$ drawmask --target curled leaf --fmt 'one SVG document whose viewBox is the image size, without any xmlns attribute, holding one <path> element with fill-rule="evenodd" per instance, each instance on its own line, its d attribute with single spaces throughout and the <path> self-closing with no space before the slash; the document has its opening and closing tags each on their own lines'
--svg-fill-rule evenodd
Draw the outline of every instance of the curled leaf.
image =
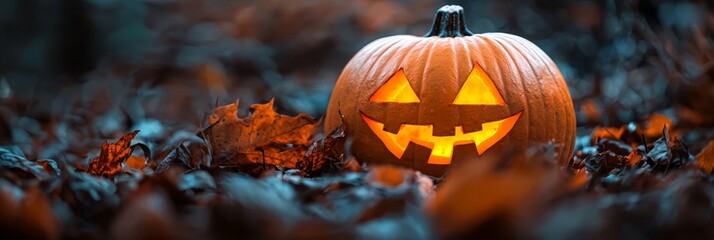
<svg viewBox="0 0 714 240">
<path fill-rule="evenodd" d="M 693 158 L 684 144 L 683 141 L 676 136 L 670 137 L 670 135 L 667 127 L 665 126 L 663 130 L 663 136 L 654 143 L 652 149 L 645 154 L 646 167 L 650 168 L 655 171 L 666 172 L 672 169 L 683 167 L 686 163 L 690 162 Z"/>
<path fill-rule="evenodd" d="M 49 176 L 43 167 L 39 165 L 34 162 L 30 161 L 23 156 L 15 154 L 4 148 L 0 148 L 0 169 L 5 169 L 9 170 L 13 173 L 18 177 L 23 178 L 30 178 L 45 179 L 49 177 Z"/>
<path fill-rule="evenodd" d="M 169 169 L 172 166 L 178 166 L 182 167 L 186 169 L 190 169 L 191 167 L 190 161 L 191 157 L 191 153 L 189 149 L 183 144 L 179 144 L 178 147 L 173 150 L 160 162 L 155 170 L 158 173 L 162 173 Z"/>
</svg>

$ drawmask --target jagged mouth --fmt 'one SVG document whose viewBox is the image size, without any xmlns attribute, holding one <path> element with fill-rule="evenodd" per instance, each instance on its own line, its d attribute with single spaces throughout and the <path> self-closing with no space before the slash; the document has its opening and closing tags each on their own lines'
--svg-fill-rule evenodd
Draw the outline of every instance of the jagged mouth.
<svg viewBox="0 0 714 240">
<path fill-rule="evenodd" d="M 464 133 L 462 125 L 455 127 L 455 134 L 452 136 L 433 136 L 433 125 L 424 125 L 402 124 L 396 134 L 383 130 L 384 124 L 369 117 L 363 113 L 360 113 L 364 121 L 395 157 L 401 158 L 408 144 L 412 142 L 431 149 L 431 153 L 428 160 L 428 164 L 443 165 L 451 164 L 454 146 L 469 144 L 475 144 L 478 154 L 481 155 L 487 150 L 508 134 L 521 116 L 522 112 L 517 113 L 504 119 L 483 123 L 480 131 Z"/>
</svg>

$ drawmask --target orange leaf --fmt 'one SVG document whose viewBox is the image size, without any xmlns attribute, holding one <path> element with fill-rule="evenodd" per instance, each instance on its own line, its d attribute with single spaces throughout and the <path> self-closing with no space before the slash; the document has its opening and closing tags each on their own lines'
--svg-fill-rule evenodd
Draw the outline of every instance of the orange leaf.
<svg viewBox="0 0 714 240">
<path fill-rule="evenodd" d="M 595 128 L 591 134 L 591 144 L 594 145 L 598 142 L 598 139 L 612 139 L 617 140 L 621 139 L 625 131 L 625 127 L 616 128 L 610 127 L 597 127 L 599 128 Z"/>
<path fill-rule="evenodd" d="M 297 161 L 301 160 L 311 143 L 310 139 L 317 123 L 313 118 L 303 113 L 293 117 L 276 113 L 273 109 L 273 100 L 265 104 L 253 104 L 250 109 L 251 113 L 245 117 L 239 117 L 238 112 L 239 100 L 234 103 L 216 108 L 208 120 L 210 126 L 205 131 L 212 148 L 214 158 L 218 165 L 237 165 L 249 163 L 263 163 L 294 168 Z"/>
<path fill-rule="evenodd" d="M 672 121 L 666 115 L 660 114 L 653 114 L 645 124 L 644 134 L 649 138 L 656 138 L 662 136 L 662 130 L 666 125 L 670 129 L 672 129 L 673 125 Z"/>
<path fill-rule="evenodd" d="M 112 178 L 121 172 L 122 168 L 122 164 L 130 155 L 132 151 L 130 143 L 139 132 L 139 130 L 136 130 L 123 136 L 115 143 L 110 144 L 105 141 L 101 147 L 101 152 L 99 156 L 90 161 L 90 165 L 88 171 L 90 174 L 98 176 L 105 176 Z"/>
</svg>

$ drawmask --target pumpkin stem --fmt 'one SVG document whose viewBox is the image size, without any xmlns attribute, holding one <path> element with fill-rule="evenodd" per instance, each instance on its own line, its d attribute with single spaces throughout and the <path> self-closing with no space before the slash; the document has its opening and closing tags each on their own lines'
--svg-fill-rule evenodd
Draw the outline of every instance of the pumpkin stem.
<svg viewBox="0 0 714 240">
<path fill-rule="evenodd" d="M 446 5 L 437 10 L 433 24 L 431 30 L 423 37 L 430 37 L 434 36 L 443 37 L 457 37 L 470 36 L 474 34 L 466 27 L 464 19 L 464 12 L 462 7 L 458 5 Z"/>
</svg>

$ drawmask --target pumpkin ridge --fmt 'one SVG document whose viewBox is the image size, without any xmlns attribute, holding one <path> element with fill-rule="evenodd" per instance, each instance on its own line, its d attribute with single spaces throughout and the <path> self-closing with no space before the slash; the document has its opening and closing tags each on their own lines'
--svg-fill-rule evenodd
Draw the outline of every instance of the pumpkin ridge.
<svg viewBox="0 0 714 240">
<path fill-rule="evenodd" d="M 370 64 L 370 69 L 373 67 L 375 62 L 380 59 L 383 54 L 390 48 L 398 43 L 400 39 L 396 37 L 391 38 L 386 38 L 377 40 L 367 45 L 377 45 L 373 47 L 376 49 L 374 54 L 369 53 L 368 48 L 362 49 L 347 63 L 347 66 L 343 72 L 340 76 L 339 76 L 332 93 L 333 97 L 339 86 L 340 90 L 341 89 L 357 83 L 357 92 L 361 92 L 367 82 L 363 81 L 356 81 L 354 76 L 358 71 L 352 67 L 355 63 L 364 61 Z M 336 127 L 337 122 L 341 122 L 340 117 L 332 117 L 328 116 L 326 119 L 326 128 L 331 121 L 332 128 Z M 341 96 L 336 97 L 336 101 L 334 104 L 332 95 L 331 97 L 329 105 L 338 104 L 344 102 L 343 104 L 349 103 L 349 101 L 344 101 L 345 99 Z M 354 131 L 355 127 L 348 127 L 348 131 Z M 344 111 L 346 115 L 350 115 L 348 111 Z M 379 55 L 375 58 L 370 57 L 373 55 Z M 343 123 L 349 125 L 349 122 Z"/>
<path fill-rule="evenodd" d="M 369 65 L 369 69 L 365 71 L 367 74 L 367 79 L 378 79 L 379 76 L 374 75 L 379 75 L 379 71 L 375 71 L 376 66 L 382 66 L 378 63 L 385 61 L 389 61 L 384 59 L 385 55 L 389 55 L 392 50 L 399 47 L 404 39 L 395 37 L 394 41 L 387 46 L 380 46 L 378 54 L 370 54 L 368 57 L 372 60 L 363 65 Z"/>
<path fill-rule="evenodd" d="M 540 96 L 540 103 L 543 107 L 539 109 L 548 109 L 550 104 L 548 104 L 551 98 L 548 95 L 547 97 L 545 91 L 543 88 L 544 81 L 543 77 L 539 71 L 531 64 L 535 59 L 532 58 L 531 55 L 524 54 L 521 48 L 526 48 L 520 41 L 512 39 L 502 36 L 496 36 L 501 40 L 508 43 L 515 52 L 521 56 L 519 58 L 526 59 L 529 64 L 527 64 L 530 69 L 535 76 L 535 80 L 537 81 L 536 87 L 538 88 L 538 93 Z M 544 124 L 539 127 L 547 126 L 546 127 L 545 131 L 550 132 L 557 132 L 556 126 L 551 124 Z M 540 119 L 551 119 L 540 111 L 540 113 L 544 117 Z M 550 139 L 547 140 L 550 141 Z"/>
<path fill-rule="evenodd" d="M 560 102 L 556 105 L 560 106 L 561 111 L 556 112 L 560 114 L 563 120 L 558 122 L 565 122 L 567 127 L 565 135 L 561 135 L 564 141 L 559 141 L 557 142 L 570 143 L 574 142 L 574 137 L 570 135 L 575 135 L 574 130 L 574 116 L 570 116 L 567 108 L 573 108 L 572 101 L 567 101 L 570 99 L 570 95 L 567 89 L 567 85 L 564 78 L 560 72 L 553 72 L 557 70 L 557 66 L 543 51 L 538 49 L 534 44 L 523 43 L 524 47 L 534 53 L 534 57 L 538 58 L 546 66 L 545 68 L 552 78 L 551 77 L 552 84 L 556 86 L 558 92 L 558 96 L 556 99 Z M 561 150 L 561 156 L 559 156 L 562 161 L 566 161 L 572 157 L 573 148 L 573 144 L 564 144 Z"/>
<path fill-rule="evenodd" d="M 565 93 L 562 88 L 561 82 L 557 74 L 553 72 L 552 62 L 553 61 L 545 58 L 546 54 L 538 51 L 534 48 L 533 44 L 528 44 L 523 41 L 522 46 L 532 54 L 529 55 L 534 56 L 534 60 L 540 61 L 545 67 L 541 68 L 545 74 L 549 74 L 549 78 L 550 84 L 557 86 L 558 96 L 555 100 L 559 102 L 554 105 L 559 106 L 559 110 L 555 112 L 556 116 L 560 116 L 558 122 L 566 122 L 566 126 L 570 121 L 570 116 L 567 115 L 566 107 L 568 107 L 567 101 L 562 97 L 570 95 Z M 563 160 L 571 157 L 572 151 L 570 145 L 563 144 L 563 145 L 560 151 L 559 163 Z M 570 142 L 571 127 L 567 126 L 565 130 L 566 131 L 564 135 L 559 135 L 566 141 L 556 141 L 559 142 Z"/>
<path fill-rule="evenodd" d="M 408 59 L 408 55 L 400 56 L 397 54 L 398 58 L 396 58 L 395 62 L 398 62 L 397 69 L 402 69 L 405 75 L 410 86 L 420 100 L 422 96 L 421 89 L 417 93 L 416 85 L 411 82 L 415 81 L 407 76 L 407 72 L 412 72 L 412 70 L 405 69 L 404 62 Z M 404 48 L 401 48 L 398 52 L 409 52 L 410 54 L 413 49 L 418 46 L 418 39 L 415 39 L 410 36 L 405 37 L 401 41 L 409 41 Z M 387 122 L 389 121 L 389 114 L 386 114 L 382 120 L 384 123 L 385 128 L 388 128 Z M 385 106 L 385 111 L 390 112 L 390 105 Z M 380 84 L 379 89 L 386 81 L 384 83 Z M 393 55 L 391 52 L 389 55 Z M 391 57 L 394 59 L 396 57 Z"/>
<path fill-rule="evenodd" d="M 428 62 L 432 55 L 433 47 L 436 43 L 432 41 L 430 41 L 431 46 L 424 46 L 421 50 L 417 56 L 424 56 L 425 52 L 429 51 L 428 57 L 427 55 L 426 57 L 426 62 Z M 420 80 L 419 87 L 419 96 L 423 96 L 425 85 L 422 80 L 421 82 Z M 421 110 L 422 112 L 421 106 L 418 106 L 416 110 L 416 116 L 417 122 L 422 122 L 420 121 L 421 115 Z M 415 150 L 416 152 L 416 149 L 412 147 L 413 148 L 406 147 L 408 148 L 404 150 L 406 155 L 406 151 L 410 151 L 409 155 L 415 156 L 416 155 Z M 427 68 L 426 64 L 424 64 L 420 78 L 421 77 L 422 79 L 426 72 Z M 417 165 L 417 161 L 412 161 L 414 167 L 418 166 Z M 403 61 L 407 61 L 407 58 L 404 58 Z"/>
<path fill-rule="evenodd" d="M 404 68 L 404 63 L 410 59 L 410 58 L 414 53 L 413 49 L 420 45 L 422 43 L 418 40 L 415 40 L 413 45 L 409 48 L 408 53 L 401 59 L 399 63 L 399 67 Z M 423 84 L 419 83 L 419 90 L 418 96 L 422 96 L 422 90 Z M 415 168 L 417 167 L 417 162 L 412 159 L 410 167 Z M 407 144 L 407 149 L 401 154 L 406 154 L 407 150 L 411 151 L 410 155 L 413 155 L 414 149 L 409 149 L 409 147 Z M 417 119 L 419 115 L 419 106 L 417 106 Z M 411 87 L 415 87 L 417 86 L 413 86 Z"/>
<path fill-rule="evenodd" d="M 501 51 L 508 55 L 506 59 L 509 61 L 509 66 L 513 68 L 518 66 L 515 62 L 513 55 L 504 45 L 504 44 L 499 41 L 495 38 L 490 37 L 483 37 L 484 41 L 491 42 L 491 45 L 494 45 L 501 49 Z M 521 101 L 526 103 L 524 111 L 528 112 L 525 117 L 527 118 L 527 123 L 523 125 L 526 127 L 525 135 L 525 139 L 530 143 L 531 128 L 530 127 L 532 117 L 531 116 L 531 105 L 530 101 L 523 95 L 519 96 Z M 529 92 L 525 85 L 526 84 L 522 81 L 523 77 L 523 73 L 520 71 L 515 71 L 518 72 L 519 77 L 518 81 L 513 81 L 520 83 L 521 88 L 521 92 Z M 491 50 L 492 52 L 495 50 Z"/>
<path fill-rule="evenodd" d="M 409 40 L 409 38 L 400 36 L 395 36 L 395 43 L 387 47 L 385 47 L 383 52 L 378 56 L 374 58 L 374 61 L 369 63 L 369 70 L 366 71 L 366 79 L 361 80 L 363 84 L 359 92 L 363 94 L 366 94 L 367 98 L 366 103 L 370 105 L 369 97 L 373 94 L 365 91 L 361 91 L 361 89 L 370 89 L 374 87 L 377 89 L 387 82 L 391 76 L 390 74 L 385 75 L 386 79 L 379 75 L 382 73 L 379 71 L 380 67 L 389 62 L 394 61 L 394 52 L 398 52 L 405 47 L 402 45 L 407 45 L 411 42 L 404 42 Z M 368 79 L 370 81 L 364 81 Z M 388 116 L 385 113 L 384 116 Z"/>
<path fill-rule="evenodd" d="M 552 76 L 559 93 L 558 99 L 560 100 L 562 104 L 560 104 L 565 122 L 570 123 L 566 130 L 565 139 L 564 143 L 570 143 L 574 142 L 574 131 L 575 127 L 574 120 L 574 116 L 568 114 L 568 108 L 572 109 L 573 108 L 569 92 L 564 90 L 568 88 L 564 78 L 558 69 L 556 64 L 541 50 L 532 45 L 533 46 L 526 46 L 532 51 L 536 52 L 541 61 L 548 66 L 546 69 Z M 567 153 L 567 158 L 563 158 L 565 156 L 561 156 L 561 160 L 567 160 L 572 157 L 574 145 L 568 144 L 563 146 L 562 153 L 564 155 Z M 562 79 L 562 81 L 558 80 Z"/>
<path fill-rule="evenodd" d="M 401 38 L 397 38 L 395 37 L 394 41 L 389 43 L 389 45 L 382 46 L 378 48 L 378 52 L 376 57 L 370 57 L 375 55 L 369 55 L 365 57 L 370 60 L 363 64 L 369 66 L 369 68 L 366 72 L 368 78 L 375 78 L 373 70 L 379 61 L 383 59 L 381 58 L 390 51 L 394 47 L 398 45 L 402 40 Z M 359 92 L 362 92 L 361 89 L 365 88 L 365 85 L 368 85 L 372 82 L 368 81 L 364 81 L 360 78 L 360 83 L 358 89 Z M 353 79 L 354 82 L 354 78 L 349 78 Z"/>
<path fill-rule="evenodd" d="M 431 45 L 427 48 L 425 48 L 424 52 L 426 52 L 426 49 L 428 49 L 428 54 L 426 58 L 427 63 L 431 61 L 436 43 L 436 41 L 431 41 Z M 422 110 L 421 105 L 417 110 L 417 122 L 421 122 Z M 425 64 L 421 75 L 424 79 L 428 70 L 428 66 Z M 422 83 L 420 87 L 420 94 L 424 92 L 424 88 L 427 86 L 422 78 Z"/>
<path fill-rule="evenodd" d="M 471 52 L 468 45 L 465 42 L 464 38 L 459 38 L 458 41 L 459 41 L 464 52 L 461 56 L 465 56 L 466 60 L 471 68 L 473 68 L 473 66 L 471 58 Z M 461 111 L 456 111 L 458 115 L 459 122 L 463 127 L 464 125 L 464 118 L 462 115 Z M 457 86 L 456 85 L 457 91 L 457 95 L 458 97 L 458 92 L 463 84 L 462 85 L 459 81 L 455 81 Z M 459 73 L 459 79 L 463 79 L 460 75 Z M 466 81 L 467 80 L 464 80 L 464 85 Z M 457 67 L 457 71 L 458 73 L 458 69 Z M 460 64 L 460 61 L 456 61 L 459 62 Z"/>
</svg>

